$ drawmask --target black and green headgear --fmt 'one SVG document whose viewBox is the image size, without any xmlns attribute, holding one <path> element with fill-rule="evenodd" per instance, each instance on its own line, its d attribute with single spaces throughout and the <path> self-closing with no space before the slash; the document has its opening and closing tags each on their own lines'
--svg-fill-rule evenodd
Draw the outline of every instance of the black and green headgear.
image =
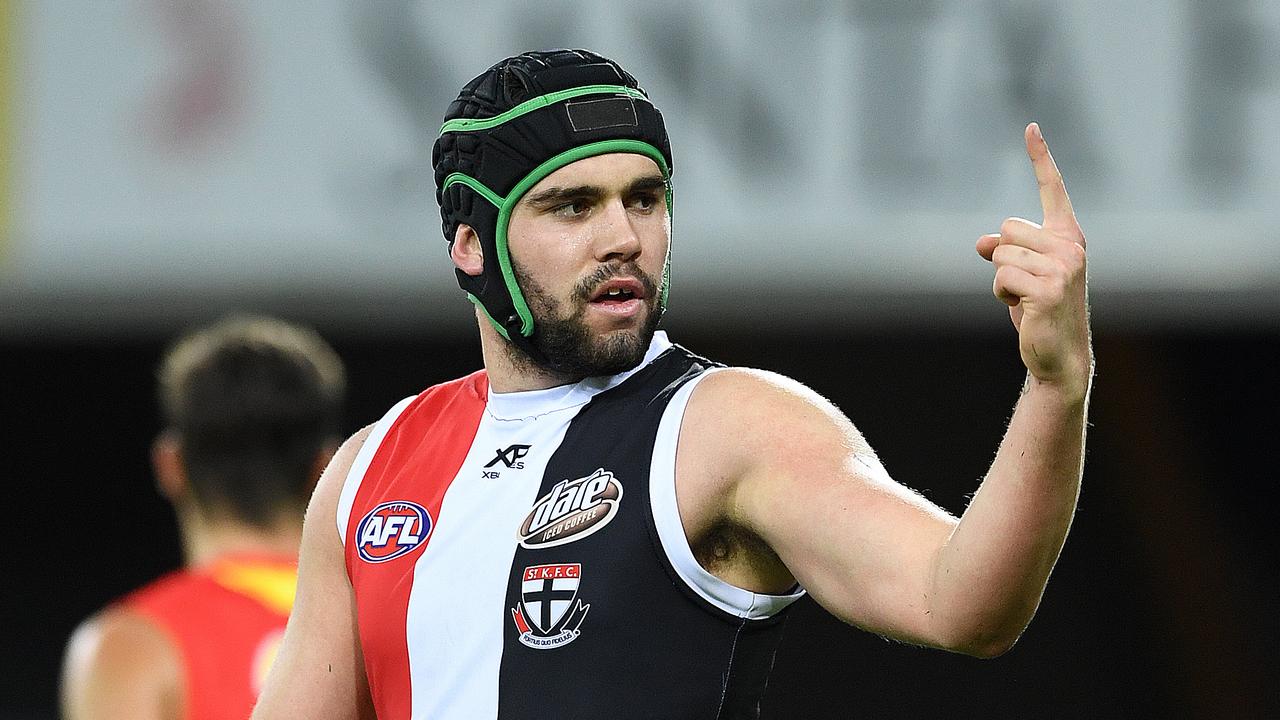
<svg viewBox="0 0 1280 720">
<path fill-rule="evenodd" d="M 481 306 L 500 334 L 535 357 L 540 357 L 533 346 L 534 320 L 514 276 L 507 246 L 507 229 L 514 206 L 529 189 L 551 173 L 577 160 L 607 153 L 636 153 L 653 159 L 667 181 L 667 209 L 671 211 L 671 152 L 662 116 L 633 77 L 613 61 L 583 49 L 525 53 L 501 61 L 467 84 L 447 110 L 441 133 L 433 148 L 433 164 L 445 238 L 452 244 L 458 224 L 471 225 L 480 239 L 485 259 L 482 273 L 474 277 L 456 269 L 459 284 L 473 302 Z M 665 262 L 659 304 L 665 309 L 670 265 Z"/>
</svg>

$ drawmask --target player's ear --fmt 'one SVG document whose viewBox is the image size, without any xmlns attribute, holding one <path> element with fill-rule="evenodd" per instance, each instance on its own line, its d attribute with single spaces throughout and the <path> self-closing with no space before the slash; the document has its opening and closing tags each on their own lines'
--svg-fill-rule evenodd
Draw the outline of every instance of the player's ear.
<svg viewBox="0 0 1280 720">
<path fill-rule="evenodd" d="M 456 267 L 466 274 L 472 276 L 479 276 L 483 269 L 483 252 L 478 235 L 470 225 L 460 223 L 457 228 L 453 242 L 450 248 L 450 255 Z"/>
<path fill-rule="evenodd" d="M 151 450 L 151 460 L 157 488 L 161 494 L 171 502 L 176 503 L 187 494 L 189 486 L 180 441 L 172 430 L 160 433 L 153 442 Z"/>
</svg>

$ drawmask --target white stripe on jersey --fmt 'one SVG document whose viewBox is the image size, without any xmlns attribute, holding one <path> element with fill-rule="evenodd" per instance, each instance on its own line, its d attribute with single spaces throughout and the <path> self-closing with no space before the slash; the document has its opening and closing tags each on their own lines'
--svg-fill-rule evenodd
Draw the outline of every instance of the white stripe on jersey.
<svg viewBox="0 0 1280 720">
<path fill-rule="evenodd" d="M 501 420 L 486 409 L 466 459 L 446 491 L 430 544 L 415 564 L 406 627 L 411 681 L 413 718 L 494 718 L 498 708 L 498 683 L 505 632 L 515 632 L 509 608 L 505 607 L 507 586 L 518 541 L 518 528 L 536 500 L 548 460 L 559 446 L 570 423 L 584 403 L 521 419 Z M 498 459 L 499 453 L 517 443 L 529 446 L 522 469 L 509 468 L 501 460 L 488 469 L 483 466 Z M 499 477 L 484 477 L 482 473 L 498 471 Z M 560 388 L 535 393 L 562 393 Z"/>
<path fill-rule="evenodd" d="M 676 451 L 685 410 L 693 391 L 700 382 L 718 370 L 713 368 L 683 385 L 672 398 L 663 415 L 658 431 L 653 452 L 649 485 L 652 511 L 660 540 L 667 557 L 682 580 L 701 597 L 720 609 L 740 618 L 761 619 L 774 615 L 804 595 L 804 589 L 785 595 L 773 595 L 753 592 L 730 584 L 706 571 L 693 555 L 678 511 L 675 484 Z"/>
</svg>

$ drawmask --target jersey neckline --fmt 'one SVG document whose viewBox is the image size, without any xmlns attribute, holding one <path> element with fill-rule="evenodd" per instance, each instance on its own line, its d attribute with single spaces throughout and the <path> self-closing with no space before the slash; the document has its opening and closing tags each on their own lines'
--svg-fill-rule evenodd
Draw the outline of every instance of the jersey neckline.
<svg viewBox="0 0 1280 720">
<path fill-rule="evenodd" d="M 588 402 L 596 395 L 617 386 L 648 365 L 672 346 L 665 331 L 656 331 L 642 361 L 631 369 L 614 375 L 588 377 L 578 382 L 544 389 L 502 393 L 496 393 L 490 385 L 487 392 L 486 412 L 495 419 L 507 421 L 530 419 L 548 413 L 578 407 Z"/>
</svg>

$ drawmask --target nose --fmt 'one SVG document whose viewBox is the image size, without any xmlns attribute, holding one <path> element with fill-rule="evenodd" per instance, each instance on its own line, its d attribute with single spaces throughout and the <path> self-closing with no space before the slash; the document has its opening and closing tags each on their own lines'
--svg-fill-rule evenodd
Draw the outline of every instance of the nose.
<svg viewBox="0 0 1280 720">
<path fill-rule="evenodd" d="M 604 216 L 595 241 L 595 253 L 597 261 L 630 261 L 641 253 L 641 239 L 633 223 L 634 219 L 627 210 L 623 201 L 619 198 L 614 198 L 606 206 Z"/>
</svg>

